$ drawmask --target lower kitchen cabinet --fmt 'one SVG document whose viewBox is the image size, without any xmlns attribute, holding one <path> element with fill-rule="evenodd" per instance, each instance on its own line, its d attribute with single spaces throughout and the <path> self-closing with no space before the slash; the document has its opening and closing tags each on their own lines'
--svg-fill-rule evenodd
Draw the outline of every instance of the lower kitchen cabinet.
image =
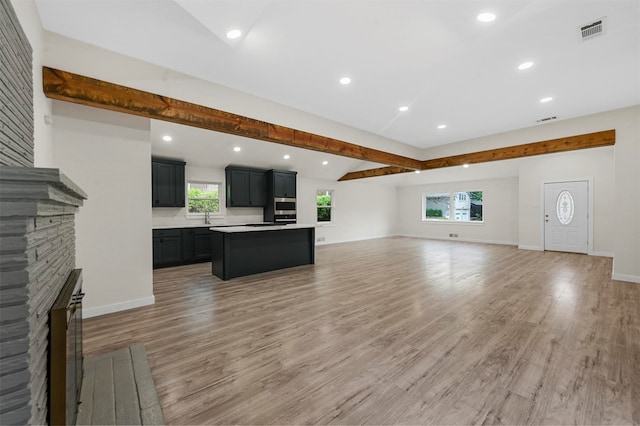
<svg viewBox="0 0 640 426">
<path fill-rule="evenodd" d="M 197 228 L 195 232 L 193 244 L 194 250 L 193 249 L 194 254 L 193 257 L 194 261 L 211 261 L 212 247 L 211 238 L 213 233 L 207 228 Z"/>
<path fill-rule="evenodd" d="M 211 261 L 211 232 L 207 226 L 202 228 L 180 228 L 153 230 L 153 268 L 159 268 L 193 263 L 206 262 Z"/>
<path fill-rule="evenodd" d="M 183 241 L 181 229 L 164 229 L 162 230 L 153 230 L 153 261 L 154 267 L 166 265 L 179 264 L 183 259 Z"/>
</svg>

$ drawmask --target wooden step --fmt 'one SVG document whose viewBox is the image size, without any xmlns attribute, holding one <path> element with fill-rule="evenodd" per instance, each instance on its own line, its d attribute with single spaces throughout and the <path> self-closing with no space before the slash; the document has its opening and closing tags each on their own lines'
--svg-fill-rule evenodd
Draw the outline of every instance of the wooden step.
<svg viewBox="0 0 640 426">
<path fill-rule="evenodd" d="M 149 366 L 145 350 L 142 343 L 97 356 L 85 358 L 84 363 L 84 373 L 77 424 L 83 425 L 164 425 L 164 419 Z"/>
</svg>

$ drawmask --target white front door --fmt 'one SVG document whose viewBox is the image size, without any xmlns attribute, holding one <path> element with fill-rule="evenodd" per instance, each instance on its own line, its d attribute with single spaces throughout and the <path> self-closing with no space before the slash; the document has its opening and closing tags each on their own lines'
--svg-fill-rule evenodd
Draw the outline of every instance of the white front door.
<svg viewBox="0 0 640 426">
<path fill-rule="evenodd" d="M 571 181 L 568 182 L 545 183 L 545 200 L 544 204 L 545 222 L 545 241 L 544 246 L 545 250 L 582 253 L 588 253 L 588 196 L 589 192 L 588 181 Z"/>
</svg>

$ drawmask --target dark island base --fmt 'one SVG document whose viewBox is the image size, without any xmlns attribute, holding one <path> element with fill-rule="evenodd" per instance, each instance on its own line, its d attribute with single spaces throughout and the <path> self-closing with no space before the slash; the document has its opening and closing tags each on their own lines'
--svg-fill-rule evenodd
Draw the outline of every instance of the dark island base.
<svg viewBox="0 0 640 426">
<path fill-rule="evenodd" d="M 268 230 L 252 232 L 228 232 L 212 231 L 212 274 L 224 280 L 264 272 L 308 264 L 314 264 L 315 246 L 315 228 L 309 228 Z"/>
</svg>

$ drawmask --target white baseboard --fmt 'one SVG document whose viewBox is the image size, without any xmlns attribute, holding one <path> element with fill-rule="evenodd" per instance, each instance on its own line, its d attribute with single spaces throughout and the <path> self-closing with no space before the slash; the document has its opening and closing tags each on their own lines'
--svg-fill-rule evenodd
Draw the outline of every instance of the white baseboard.
<svg viewBox="0 0 640 426">
<path fill-rule="evenodd" d="M 520 245 L 518 245 L 518 248 L 524 250 L 540 251 L 544 251 L 543 248 L 542 248 L 538 246 Z"/>
<path fill-rule="evenodd" d="M 589 253 L 589 255 L 603 257 L 607 257 L 612 258 L 614 257 L 614 253 L 610 252 L 603 252 L 595 251 L 591 253 Z"/>
<path fill-rule="evenodd" d="M 375 239 L 386 238 L 392 237 L 397 235 L 382 235 L 380 236 L 374 236 L 359 238 L 352 239 L 336 240 L 318 242 L 316 241 L 315 245 L 318 246 L 334 244 L 346 243 L 351 242 L 363 241 Z"/>
<path fill-rule="evenodd" d="M 636 283 L 640 283 L 640 277 L 638 276 L 627 275 L 621 274 L 612 273 L 612 278 L 613 280 L 629 282 Z"/>
<path fill-rule="evenodd" d="M 126 310 L 148 305 L 151 305 L 155 303 L 155 296 L 148 297 L 114 304 L 100 306 L 92 308 L 83 308 L 82 313 L 83 318 L 89 318 L 93 317 L 107 314 Z"/>
<path fill-rule="evenodd" d="M 486 244 L 509 245 L 517 246 L 517 242 L 496 240 L 473 239 L 465 238 L 460 238 L 438 237 L 430 236 L 415 234 L 398 234 L 398 236 L 412 238 L 417 238 L 437 240 L 444 241 L 461 242 L 480 243 Z"/>
</svg>

